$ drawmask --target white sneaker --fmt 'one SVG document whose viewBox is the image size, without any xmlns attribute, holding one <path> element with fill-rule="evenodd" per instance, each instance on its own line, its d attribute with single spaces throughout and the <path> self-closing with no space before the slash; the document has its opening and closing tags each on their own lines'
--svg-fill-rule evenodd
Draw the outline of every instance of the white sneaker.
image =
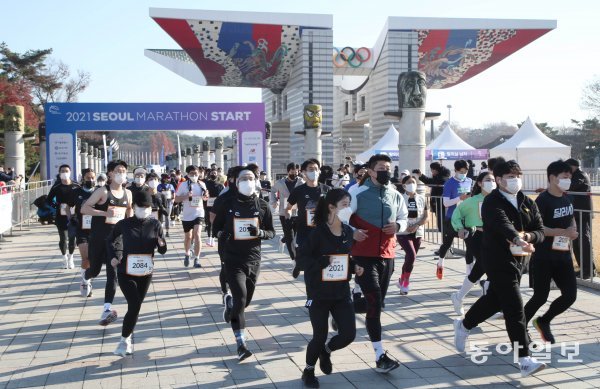
<svg viewBox="0 0 600 389">
<path fill-rule="evenodd" d="M 535 358 L 527 356 L 528 357 L 523 357 L 519 359 L 519 362 L 521 374 L 522 377 L 527 377 L 536 373 L 546 368 L 546 364 L 545 363 L 537 361 Z"/>
<path fill-rule="evenodd" d="M 122 357 L 124 357 L 133 353 L 132 345 L 131 343 L 131 339 L 129 338 L 125 338 L 121 337 L 121 339 L 117 346 L 117 347 L 113 353 Z"/>
<path fill-rule="evenodd" d="M 75 267 L 73 258 L 73 254 L 68 254 L 68 268 L 70 269 L 74 269 Z"/>
<path fill-rule="evenodd" d="M 63 269 L 68 269 L 69 267 L 69 259 L 67 254 L 66 254 L 64 255 L 63 256 Z"/>
<path fill-rule="evenodd" d="M 451 298 L 454 308 L 456 314 L 462 316 L 464 315 L 464 310 L 462 302 L 462 300 L 458 298 L 458 294 L 455 292 L 456 293 L 452 293 Z"/>
<path fill-rule="evenodd" d="M 457 351 L 461 352 L 465 351 L 466 342 L 469 335 L 470 331 L 466 329 L 463 325 L 462 319 L 454 319 L 454 344 Z"/>
</svg>

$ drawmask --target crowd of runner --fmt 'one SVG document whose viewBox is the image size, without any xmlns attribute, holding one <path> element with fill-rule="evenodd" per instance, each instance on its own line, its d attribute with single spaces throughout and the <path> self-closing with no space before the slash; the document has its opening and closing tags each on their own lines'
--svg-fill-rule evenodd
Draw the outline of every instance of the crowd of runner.
<svg viewBox="0 0 600 389">
<path fill-rule="evenodd" d="M 405 254 L 397 284 L 401 295 L 409 295 L 411 276 L 428 221 L 437 226 L 443 237 L 431 275 L 441 280 L 444 276 L 444 262 L 456 237 L 465 241 L 465 278 L 449 301 L 458 317 L 454 322 L 454 344 L 458 352 L 464 352 L 471 329 L 495 315 L 505 320 L 507 334 L 518 356 L 522 376 L 530 376 L 546 366 L 531 356 L 528 322 L 532 322 L 543 342 L 555 343 L 550 322 L 576 301 L 577 289 L 572 250 L 588 279 L 595 271 L 578 250 L 581 237 L 585 250 L 589 226 L 574 216 L 576 207 L 567 191 L 585 191 L 585 178 L 575 160 L 555 161 L 547 167 L 548 186 L 533 199 L 522 192 L 522 168 L 515 162 L 498 158 L 490 159 L 477 177 L 468 161 L 454 161 L 454 173 L 436 161 L 430 165 L 431 177 L 418 170 L 394 170 L 390 156 L 378 153 L 366 163 L 340 166 L 336 173 L 313 159 L 287 165 L 287 175 L 272 183 L 256 164 L 231 167 L 225 176 L 215 164 L 210 167 L 191 166 L 161 174 L 138 167 L 132 169 L 121 159 L 109 162 L 106 175 L 84 168 L 79 183 L 74 181 L 70 165 L 62 165 L 46 201 L 57 208 L 56 223 L 64 269 L 73 269 L 75 244 L 81 256 L 81 296 L 92 297 L 92 283 L 104 266 L 107 278 L 99 323 L 105 327 L 119 318 L 112 305 L 118 285 L 127 301 L 121 337 L 114 354 L 124 356 L 133 352 L 131 338 L 153 274 L 155 252 L 165 255 L 170 230 L 180 221 L 184 234 L 183 267 L 202 268 L 202 231 L 206 233 L 206 246 L 217 246 L 221 264 L 219 278 L 223 304 L 223 321 L 231 325 L 240 362 L 253 354 L 247 345 L 245 314 L 256 290 L 262 261 L 261 242 L 276 237 L 273 214 L 277 214 L 282 231 L 280 246 L 292 259 L 291 274 L 294 280 L 304 273 L 307 312 L 314 332 L 308 346 L 302 380 L 306 387 L 319 387 L 315 365 L 325 374 L 332 374 L 331 353 L 352 344 L 356 335 L 356 314 L 365 314 L 365 326 L 373 348 L 375 370 L 386 375 L 401 364 L 384 350 L 381 319 L 399 245 Z M 524 305 L 520 289 L 521 276 L 527 267 L 533 284 L 534 296 Z M 462 300 L 478 282 L 483 294 L 465 313 Z M 548 299 L 552 280 L 562 293 L 542 316 L 535 315 Z M 430 186 L 431 201 L 426 200 L 424 183 Z M 328 340 L 329 326 L 337 333 Z M 134 174 L 129 184 L 128 171 Z"/>
</svg>

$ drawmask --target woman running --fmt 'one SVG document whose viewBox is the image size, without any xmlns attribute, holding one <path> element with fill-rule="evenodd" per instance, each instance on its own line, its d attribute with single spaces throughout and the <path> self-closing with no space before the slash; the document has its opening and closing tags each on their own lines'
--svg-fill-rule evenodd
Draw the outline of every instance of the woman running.
<svg viewBox="0 0 600 389">
<path fill-rule="evenodd" d="M 301 378 L 306 387 L 319 388 L 319 382 L 315 375 L 315 366 L 318 359 L 322 373 L 329 375 L 332 371 L 331 352 L 347 347 L 355 338 L 356 333 L 355 312 L 350 293 L 349 281 L 354 267 L 349 255 L 353 242 L 353 229 L 347 225 L 352 213 L 350 206 L 351 197 L 348 192 L 340 188 L 334 188 L 318 201 L 314 216 L 315 228 L 310 234 L 306 243 L 299 252 L 298 258 L 305 271 L 305 278 L 308 308 L 313 331 L 313 339 L 309 342 L 306 354 L 306 366 Z M 328 320 L 330 312 L 337 325 L 338 331 L 327 343 L 328 331 Z"/>
<path fill-rule="evenodd" d="M 398 283 L 401 295 L 407 295 L 409 291 L 410 287 L 409 281 L 416 257 L 421 244 L 421 240 L 424 235 L 424 225 L 427 221 L 428 217 L 428 204 L 424 197 L 416 192 L 417 186 L 416 179 L 409 175 L 403 177 L 401 184 L 404 190 L 403 196 L 408 209 L 408 226 L 406 230 L 402 231 L 397 234 L 397 239 L 405 254 L 405 259 L 402 269 L 402 273 Z"/>
<path fill-rule="evenodd" d="M 482 265 L 481 248 L 483 232 L 483 223 L 481 215 L 481 208 L 485 197 L 496 188 L 495 178 L 491 172 L 484 172 L 477 177 L 473 192 L 473 196 L 467 199 L 458 205 L 452 216 L 451 222 L 453 227 L 458 233 L 459 238 L 464 239 L 467 252 L 466 258 L 471 257 L 474 259 L 474 263 L 467 263 L 466 276 L 460 289 L 451 295 L 451 299 L 453 303 L 456 315 L 464 315 L 463 300 L 466 295 L 475 284 L 482 277 L 485 272 Z"/>
<path fill-rule="evenodd" d="M 151 282 L 154 265 L 154 253 L 156 248 L 161 255 L 167 251 L 162 227 L 159 221 L 151 217 L 153 201 L 151 195 L 148 191 L 140 190 L 133 195 L 134 211 L 135 216 L 124 219 L 118 222 L 107 238 L 107 251 L 111 259 L 111 265 L 117 268 L 117 275 L 120 288 L 128 303 L 128 308 L 123 321 L 121 339 L 113 354 L 124 357 L 128 354 L 133 354 L 131 336 L 136 325 L 141 307 Z M 116 242 L 120 236 L 122 240 L 122 245 Z"/>
</svg>

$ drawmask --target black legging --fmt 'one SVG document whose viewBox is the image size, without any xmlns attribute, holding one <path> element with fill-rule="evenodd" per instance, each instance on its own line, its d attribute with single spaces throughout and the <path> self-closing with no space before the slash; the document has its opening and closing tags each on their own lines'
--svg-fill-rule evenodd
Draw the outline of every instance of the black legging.
<svg viewBox="0 0 600 389">
<path fill-rule="evenodd" d="M 205 229 L 207 236 L 207 238 L 211 238 L 212 236 L 212 224 L 210 220 L 210 215 L 212 208 L 208 208 L 205 212 Z"/>
<path fill-rule="evenodd" d="M 217 247 L 219 256 L 221 263 L 221 269 L 219 275 L 219 279 L 221 290 L 223 294 L 227 293 L 228 289 L 227 280 L 227 274 L 224 262 L 225 255 L 224 251 L 226 243 L 226 240 L 222 238 L 218 238 L 218 245 Z"/>
<path fill-rule="evenodd" d="M 394 271 L 394 259 L 384 259 L 376 257 L 354 257 L 356 264 L 364 269 L 362 276 L 354 276 L 362 290 L 366 301 L 366 326 L 371 342 L 376 342 L 381 341 L 381 335 L 382 331 L 381 324 L 381 310 L 385 306 L 384 301 L 391 277 Z"/>
<path fill-rule="evenodd" d="M 552 302 L 548 310 L 541 318 L 543 322 L 548 323 L 558 315 L 564 312 L 575 302 L 577 295 L 577 283 L 571 257 L 570 252 L 564 253 L 551 253 L 547 255 L 535 254 L 530 262 L 530 270 L 532 274 L 534 294 L 525 306 L 526 321 L 528 324 L 535 314 L 546 302 L 549 296 L 551 280 L 553 279 L 561 292 L 560 296 Z"/>
<path fill-rule="evenodd" d="M 141 307 L 152 280 L 152 275 L 138 277 L 120 273 L 118 275 L 119 286 L 128 304 L 128 309 L 123 319 L 122 336 L 126 338 L 131 335 L 136 325 Z"/>
<path fill-rule="evenodd" d="M 447 251 L 451 248 L 453 241 L 457 234 L 453 227 L 452 228 L 451 219 L 445 218 L 443 226 L 443 237 L 442 244 L 439 249 L 439 257 L 445 258 Z"/>
<path fill-rule="evenodd" d="M 286 219 L 285 216 L 279 216 L 284 236 L 284 240 L 289 253 L 291 260 L 295 260 L 296 253 L 295 252 L 295 248 L 293 242 L 294 235 L 296 231 L 295 225 L 296 217 L 292 217 L 291 219 Z"/>
<path fill-rule="evenodd" d="M 465 238 L 465 243 L 467 250 L 475 260 L 473 267 L 468 277 L 469 281 L 475 284 L 485 273 L 482 262 L 482 241 L 483 231 L 475 231 L 474 235 L 470 235 L 466 240 Z M 467 261 L 467 263 L 473 263 L 468 261 Z"/>
<path fill-rule="evenodd" d="M 254 293 L 256 284 L 260 271 L 260 261 L 258 260 L 247 262 L 242 262 L 226 259 L 225 265 L 227 276 L 233 299 L 233 306 L 231 312 L 231 327 L 235 331 L 245 328 L 245 308 L 249 306 Z"/>
<path fill-rule="evenodd" d="M 111 261 L 106 252 L 106 242 L 104 238 L 90 236 L 88 250 L 90 266 L 85 272 L 85 279 L 89 280 L 98 276 L 104 263 L 106 270 L 106 274 L 107 278 L 105 288 L 105 297 L 104 302 L 112 304 L 116 292 L 117 284 L 117 279 L 115 270 L 109 261 Z"/>
<path fill-rule="evenodd" d="M 69 233 L 68 228 L 58 224 L 56 226 L 58 231 L 59 239 L 59 247 L 63 256 L 67 253 L 67 241 L 68 243 L 68 250 L 69 254 L 73 254 L 75 247 L 75 236 Z"/>
<path fill-rule="evenodd" d="M 328 320 L 330 312 L 338 327 L 338 331 L 336 335 L 332 337 L 328 344 L 329 351 L 333 351 L 341 349 L 352 343 L 356 335 L 356 328 L 355 315 L 352 302 L 349 298 L 342 300 L 313 300 L 308 309 L 313 330 L 313 337 L 308 345 L 306 353 L 306 364 L 310 366 L 315 366 L 320 354 L 323 350 L 328 336 Z"/>
</svg>

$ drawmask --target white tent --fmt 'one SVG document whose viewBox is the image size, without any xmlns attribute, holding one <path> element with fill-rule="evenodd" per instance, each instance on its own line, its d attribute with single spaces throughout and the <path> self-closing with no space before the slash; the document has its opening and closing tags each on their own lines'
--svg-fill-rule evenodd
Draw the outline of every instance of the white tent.
<svg viewBox="0 0 600 389">
<path fill-rule="evenodd" d="M 527 119 L 515 134 L 505 142 L 490 150 L 490 157 L 496 157 L 501 156 L 507 160 L 515 159 L 524 171 L 539 170 L 545 170 L 550 162 L 560 159 L 568 159 L 571 155 L 571 147 L 562 144 L 551 139 L 542 133 L 528 116 Z"/>
<path fill-rule="evenodd" d="M 375 143 L 372 147 L 360 154 L 356 155 L 356 160 L 358 161 L 367 162 L 371 156 L 380 153 L 385 153 L 389 155 L 393 160 L 397 161 L 399 152 L 398 144 L 399 142 L 399 135 L 397 130 L 392 124 L 384 135 L 379 141 Z"/>
<path fill-rule="evenodd" d="M 463 140 L 452 130 L 450 126 L 446 123 L 441 133 L 428 145 L 427 144 L 426 150 L 473 150 L 474 148 Z"/>
</svg>

